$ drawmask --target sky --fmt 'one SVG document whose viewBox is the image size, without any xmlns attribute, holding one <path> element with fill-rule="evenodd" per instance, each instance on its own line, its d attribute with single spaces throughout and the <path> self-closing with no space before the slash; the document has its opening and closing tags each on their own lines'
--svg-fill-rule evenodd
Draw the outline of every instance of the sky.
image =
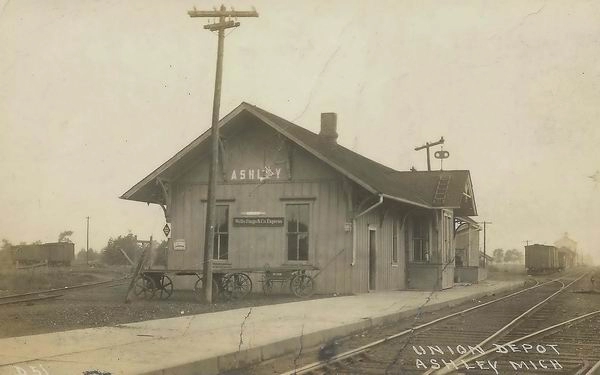
<svg viewBox="0 0 600 375">
<path fill-rule="evenodd" d="M 339 144 L 398 170 L 426 169 L 425 154 L 413 148 L 444 136 L 450 156 L 443 169 L 470 169 L 480 221 L 488 220 L 487 248 L 522 248 L 525 242 L 552 243 L 567 231 L 583 250 L 600 258 L 600 174 L 592 178 L 600 168 L 600 2 L 590 1 L 303 1 L 254 1 L 224 3 L 240 11 L 256 7 L 260 18 L 241 18 L 241 26 L 226 33 L 221 117 L 245 100 L 318 133 L 321 112 L 338 112 Z M 142 238 L 163 238 L 164 217 L 159 206 L 121 200 L 117 198 L 210 126 L 217 40 L 215 34 L 202 29 L 207 20 L 187 17 L 190 8 L 210 9 L 221 4 L 205 1 L 111 0 L 0 0 L 0 219 L 0 236 L 13 242 L 56 241 L 60 232 L 71 229 L 77 250 L 86 246 L 86 217 L 90 216 L 90 248 L 101 249 L 109 239 L 130 231 Z M 439 170 L 439 161 L 434 159 L 432 167 Z"/>
</svg>

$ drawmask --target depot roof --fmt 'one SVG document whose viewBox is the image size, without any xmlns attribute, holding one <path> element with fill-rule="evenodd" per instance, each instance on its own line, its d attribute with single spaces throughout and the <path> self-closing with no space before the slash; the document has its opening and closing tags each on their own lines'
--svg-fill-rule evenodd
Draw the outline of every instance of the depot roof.
<svg viewBox="0 0 600 375">
<path fill-rule="evenodd" d="M 365 157 L 338 144 L 333 147 L 323 142 L 320 136 L 291 122 L 249 103 L 243 102 L 219 121 L 220 132 L 225 134 L 234 132 L 237 125 L 249 119 L 263 123 L 272 128 L 343 175 L 372 193 L 381 194 L 386 198 L 425 208 L 454 208 L 457 215 L 473 216 L 477 214 L 472 188 L 469 170 L 434 171 L 398 171 Z M 208 155 L 211 130 L 209 129 L 122 195 L 121 199 L 163 204 L 161 191 L 157 183 L 158 178 L 170 179 L 179 169 L 200 157 Z M 440 186 L 445 191 L 441 200 Z"/>
</svg>

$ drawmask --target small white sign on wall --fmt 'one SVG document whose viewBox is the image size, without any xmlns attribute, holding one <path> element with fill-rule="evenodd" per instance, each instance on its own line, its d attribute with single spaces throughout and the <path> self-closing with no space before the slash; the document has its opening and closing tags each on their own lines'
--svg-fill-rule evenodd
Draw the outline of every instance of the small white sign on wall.
<svg viewBox="0 0 600 375">
<path fill-rule="evenodd" d="M 186 247 L 185 239 L 176 239 L 173 244 L 173 247 L 175 251 L 185 251 Z"/>
</svg>

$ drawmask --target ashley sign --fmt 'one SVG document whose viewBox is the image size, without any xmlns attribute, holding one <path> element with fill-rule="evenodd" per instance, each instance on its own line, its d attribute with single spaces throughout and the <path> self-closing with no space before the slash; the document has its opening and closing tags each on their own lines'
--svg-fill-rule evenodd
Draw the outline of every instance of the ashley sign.
<svg viewBox="0 0 600 375">
<path fill-rule="evenodd" d="M 268 166 L 263 167 L 265 168 L 247 169 L 233 169 L 230 176 L 230 180 L 257 180 L 261 181 L 267 179 L 279 179 L 281 175 L 281 168 L 275 168 Z"/>
</svg>

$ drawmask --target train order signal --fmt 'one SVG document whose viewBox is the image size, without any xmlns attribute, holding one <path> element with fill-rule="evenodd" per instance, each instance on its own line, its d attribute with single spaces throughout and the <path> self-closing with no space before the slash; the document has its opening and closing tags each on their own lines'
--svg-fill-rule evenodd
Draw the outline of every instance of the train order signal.
<svg viewBox="0 0 600 375">
<path fill-rule="evenodd" d="M 449 152 L 444 150 L 440 150 L 442 151 L 437 151 L 434 153 L 434 157 L 438 159 L 445 159 L 449 157 Z"/>
</svg>

